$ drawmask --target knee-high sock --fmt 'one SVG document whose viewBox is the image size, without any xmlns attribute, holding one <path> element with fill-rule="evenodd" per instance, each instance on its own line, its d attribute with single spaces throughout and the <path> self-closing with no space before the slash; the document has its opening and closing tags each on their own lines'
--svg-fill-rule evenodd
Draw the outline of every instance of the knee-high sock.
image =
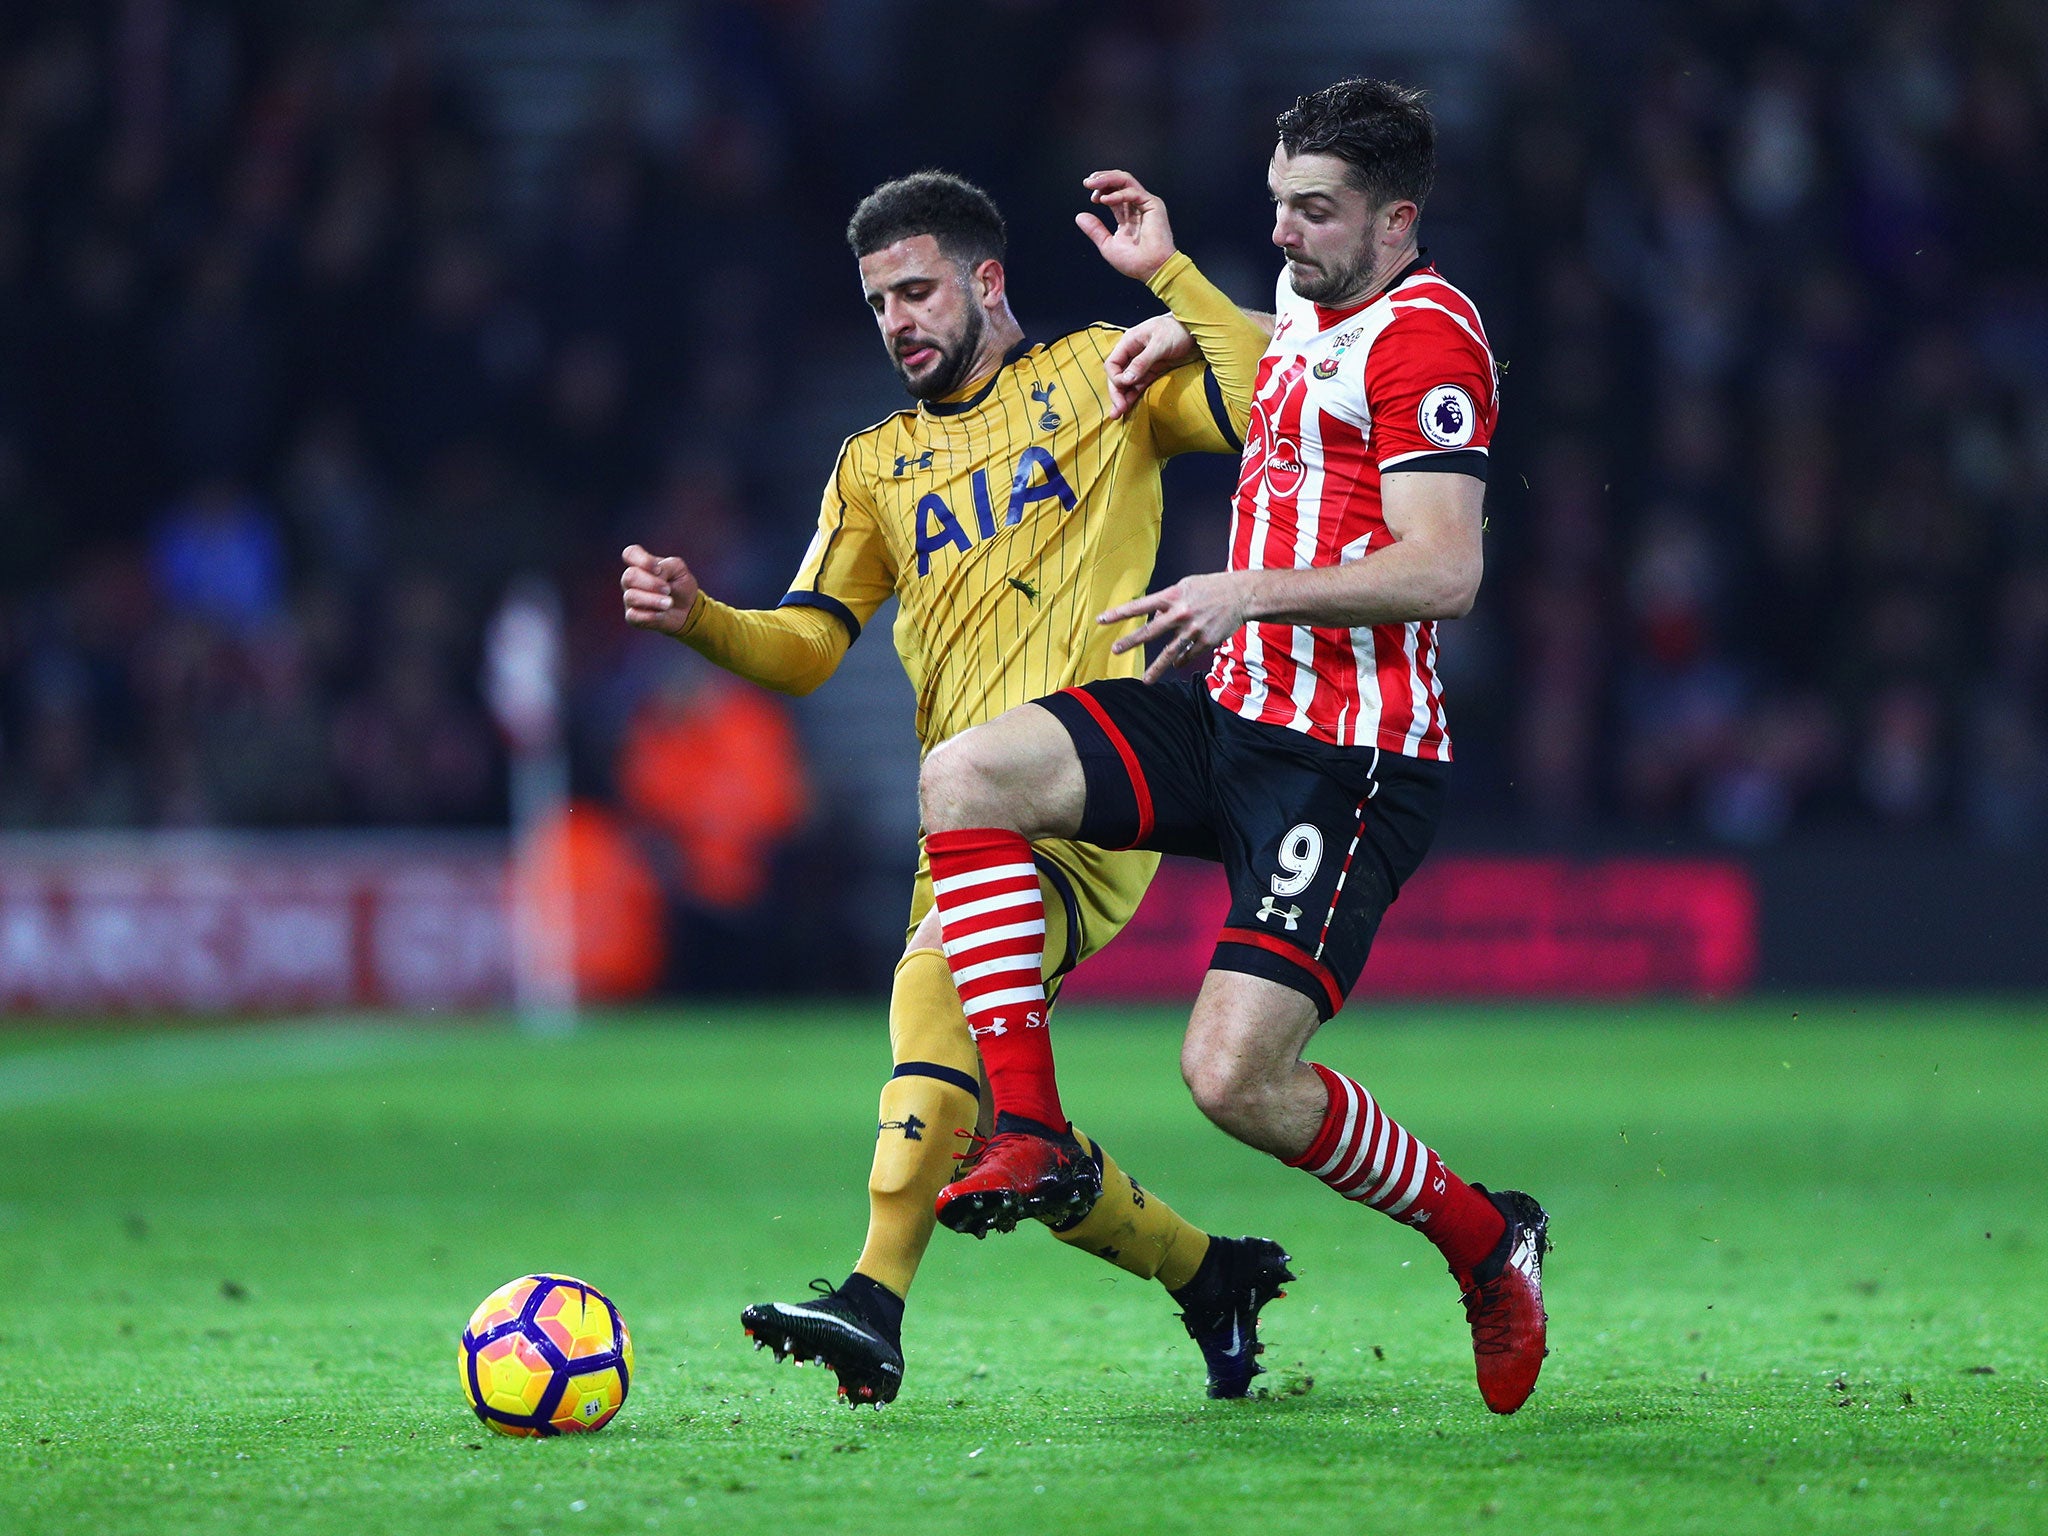
<svg viewBox="0 0 2048 1536">
<path fill-rule="evenodd" d="M 1056 1086 L 1042 973 L 1045 932 L 1044 903 L 1028 840 L 1018 834 L 994 828 L 928 833 L 925 841 L 946 955 L 968 1024 L 988 1076 L 995 1112 L 1024 1116 L 1057 1131 L 1068 1128 Z"/>
<path fill-rule="evenodd" d="M 890 1034 L 895 1073 L 881 1092 L 878 1135 L 869 1183 L 870 1218 L 866 1240 L 855 1269 L 902 1297 L 906 1296 L 935 1226 L 934 1200 L 959 1167 L 955 1157 L 967 1144 L 957 1133 L 974 1129 L 979 1093 L 976 1055 L 942 951 L 927 949 L 907 953 L 897 967 L 890 1006 Z"/>
<path fill-rule="evenodd" d="M 1171 1293 L 1189 1284 L 1208 1250 L 1211 1239 L 1151 1192 L 1141 1187 L 1123 1171 L 1101 1146 L 1076 1128 L 1075 1135 L 1102 1169 L 1102 1194 L 1091 1211 L 1072 1225 L 1051 1230 L 1062 1241 L 1093 1254 L 1140 1278 L 1156 1279 Z"/>
<path fill-rule="evenodd" d="M 1423 1232 L 1437 1246 L 1460 1281 L 1496 1246 L 1506 1222 L 1496 1207 L 1444 1165 L 1438 1155 L 1382 1111 L 1362 1085 L 1319 1064 L 1311 1063 L 1329 1095 L 1323 1123 L 1307 1150 L 1287 1163 L 1305 1170 L 1348 1199 L 1363 1203 Z"/>
</svg>

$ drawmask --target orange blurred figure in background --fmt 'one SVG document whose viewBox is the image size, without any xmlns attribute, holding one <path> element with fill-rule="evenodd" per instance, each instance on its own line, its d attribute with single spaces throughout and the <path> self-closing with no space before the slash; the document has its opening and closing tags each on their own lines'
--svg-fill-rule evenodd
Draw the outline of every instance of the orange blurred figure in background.
<svg viewBox="0 0 2048 1536">
<path fill-rule="evenodd" d="M 618 791 L 628 811 L 670 835 L 682 860 L 687 893 L 693 904 L 732 913 L 756 904 L 768 890 L 774 849 L 805 819 L 811 796 L 797 736 L 782 705 L 762 690 L 715 675 L 691 686 L 651 694 L 639 707 L 623 735 L 617 766 Z"/>
<path fill-rule="evenodd" d="M 621 817 L 601 802 L 580 797 L 537 828 L 515 868 L 515 878 L 535 883 L 518 908 L 550 923 L 567 916 L 574 935 L 573 966 L 577 997 L 593 1001 L 610 1001 L 646 995 L 660 979 L 666 962 L 665 903 L 655 873 Z M 538 936 L 524 935 L 525 942 L 538 942 Z"/>
</svg>

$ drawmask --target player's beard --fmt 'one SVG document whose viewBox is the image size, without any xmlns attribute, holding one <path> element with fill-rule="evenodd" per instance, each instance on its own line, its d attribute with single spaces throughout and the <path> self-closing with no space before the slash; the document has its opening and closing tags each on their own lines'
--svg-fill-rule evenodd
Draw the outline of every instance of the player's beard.
<svg viewBox="0 0 2048 1536">
<path fill-rule="evenodd" d="M 907 392 L 916 400 L 936 400 L 952 393 L 964 382 L 975 358 L 986 326 L 986 317 L 979 307 L 970 307 L 960 335 L 950 341 L 929 343 L 941 353 L 938 363 L 920 378 L 913 378 L 906 370 L 900 356 L 892 349 L 891 359 Z"/>
<path fill-rule="evenodd" d="M 1324 305 L 1339 305 L 1363 298 L 1372 284 L 1373 247 L 1366 245 L 1354 252 L 1351 259 L 1340 265 L 1317 263 L 1310 266 L 1309 276 L 1303 277 L 1295 264 L 1303 259 L 1290 256 L 1290 280 L 1297 295 L 1306 301 Z"/>
</svg>

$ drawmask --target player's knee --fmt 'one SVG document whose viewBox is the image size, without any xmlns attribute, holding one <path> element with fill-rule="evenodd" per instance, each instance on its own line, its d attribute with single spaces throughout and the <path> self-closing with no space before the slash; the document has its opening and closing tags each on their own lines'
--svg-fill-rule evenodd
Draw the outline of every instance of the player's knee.
<svg viewBox="0 0 2048 1536">
<path fill-rule="evenodd" d="M 926 758 L 920 769 L 919 796 L 922 820 L 927 831 L 951 830 L 970 823 L 959 819 L 976 798 L 975 791 L 984 772 L 977 761 L 970 732 L 938 745 Z"/>
<path fill-rule="evenodd" d="M 1182 1075 L 1198 1108 L 1214 1123 L 1237 1138 L 1259 1146 L 1268 1146 L 1275 1124 L 1285 1115 L 1285 1071 L 1276 1057 L 1228 1040 L 1203 1040 L 1190 1037 L 1182 1052 Z"/>
<path fill-rule="evenodd" d="M 1198 1108 L 1222 1129 L 1236 1133 L 1256 1119 L 1261 1086 L 1241 1059 L 1195 1052 L 1185 1052 L 1182 1061 L 1183 1078 Z"/>
<path fill-rule="evenodd" d="M 1005 824 L 1004 787 L 984 729 L 977 726 L 934 748 L 921 767 L 919 785 L 921 813 L 927 832 Z"/>
</svg>

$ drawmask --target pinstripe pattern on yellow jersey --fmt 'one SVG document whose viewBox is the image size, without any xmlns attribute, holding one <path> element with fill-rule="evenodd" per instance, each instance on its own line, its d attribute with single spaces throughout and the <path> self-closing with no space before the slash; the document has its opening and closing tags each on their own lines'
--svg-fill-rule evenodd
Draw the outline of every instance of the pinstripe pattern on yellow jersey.
<svg viewBox="0 0 2048 1536">
<path fill-rule="evenodd" d="M 1094 623 L 1096 614 L 1145 590 L 1157 551 L 1162 505 L 1159 471 L 1164 459 L 1183 451 L 1234 452 L 1237 436 L 1215 406 L 1199 364 L 1162 379 L 1126 417 L 1111 420 L 1103 363 L 1121 331 L 1100 324 L 1013 352 L 997 373 L 962 399 L 900 412 L 846 441 L 825 497 L 818 530 L 788 599 L 838 609 L 855 633 L 892 592 L 900 599 L 895 642 L 917 693 L 917 729 L 927 747 L 1014 706 L 1081 681 L 1138 674 L 1141 656 L 1111 656 L 1112 632 Z"/>
</svg>

